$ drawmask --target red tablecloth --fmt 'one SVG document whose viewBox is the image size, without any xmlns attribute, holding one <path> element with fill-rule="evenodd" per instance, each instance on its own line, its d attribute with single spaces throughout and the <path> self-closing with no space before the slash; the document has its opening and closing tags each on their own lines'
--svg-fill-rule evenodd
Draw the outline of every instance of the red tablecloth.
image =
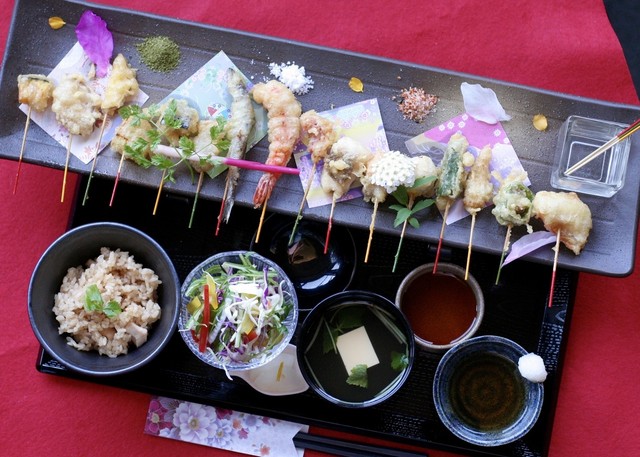
<svg viewBox="0 0 640 457">
<path fill-rule="evenodd" d="M 360 2 L 298 1 L 177 2 L 166 0 L 109 0 L 101 2 L 210 24 L 418 63 L 593 98 L 633 104 L 639 103 L 620 46 L 606 16 L 601 0 L 582 0 L 578 2 L 479 0 L 436 0 L 417 2 L 370 0 Z M 32 269 L 46 246 L 64 231 L 72 202 L 58 202 L 62 172 L 30 165 L 23 167 L 18 195 L 11 194 L 17 163 L 0 159 L 0 282 L 2 303 L 0 323 L 0 395 L 1 401 L 0 454 L 8 456 L 37 455 L 83 455 L 102 456 L 125 455 L 213 455 L 226 456 L 230 453 L 142 434 L 149 399 L 148 395 L 40 374 L 34 368 L 38 344 L 30 329 L 26 309 L 27 288 Z M 640 345 L 639 277 L 637 272 L 626 278 L 618 279 L 581 274 L 550 447 L 550 456 L 587 455 L 640 456 L 640 410 L 638 349 Z M 0 0 L 0 50 L 5 47 L 14 0 Z M 432 456 L 447 454 L 429 450 Z"/>
</svg>

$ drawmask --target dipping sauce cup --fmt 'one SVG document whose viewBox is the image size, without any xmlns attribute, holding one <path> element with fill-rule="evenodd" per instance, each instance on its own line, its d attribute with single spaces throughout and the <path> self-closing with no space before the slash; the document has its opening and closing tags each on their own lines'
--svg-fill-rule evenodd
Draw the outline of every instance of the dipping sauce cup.
<svg viewBox="0 0 640 457">
<path fill-rule="evenodd" d="M 516 343 L 504 337 L 489 335 L 470 338 L 447 351 L 440 361 L 434 375 L 433 394 L 436 410 L 443 424 L 456 436 L 468 442 L 481 446 L 498 446 L 517 440 L 529 432 L 539 417 L 543 402 L 544 394 L 543 384 L 529 381 L 520 374 L 518 368 L 518 360 L 528 352 Z"/>
<path fill-rule="evenodd" d="M 439 263 L 437 273 L 433 275 L 433 262 L 416 268 L 403 280 L 396 294 L 395 303 L 405 315 L 413 330 L 416 343 L 421 347 L 436 352 L 443 352 L 474 335 L 480 326 L 484 313 L 484 298 L 481 288 L 473 276 L 469 275 L 465 282 L 465 270 L 456 264 Z"/>
</svg>

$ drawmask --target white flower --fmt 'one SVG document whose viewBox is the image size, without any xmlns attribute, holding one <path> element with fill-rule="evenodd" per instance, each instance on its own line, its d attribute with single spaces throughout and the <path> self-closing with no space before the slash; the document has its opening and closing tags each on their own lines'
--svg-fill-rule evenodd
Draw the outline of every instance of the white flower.
<svg viewBox="0 0 640 457">
<path fill-rule="evenodd" d="M 373 162 L 367 172 L 371 184 L 377 185 L 385 188 L 387 193 L 393 193 L 398 187 L 403 185 L 409 187 L 415 182 L 415 166 L 412 160 L 398 151 L 383 152 L 381 157 Z"/>
<path fill-rule="evenodd" d="M 215 409 L 211 407 L 188 402 L 184 402 L 179 405 L 174 414 L 173 419 L 173 423 L 179 430 L 179 435 L 181 440 L 202 444 L 206 444 L 208 438 L 214 437 L 218 428 L 216 421 L 216 416 Z"/>
</svg>

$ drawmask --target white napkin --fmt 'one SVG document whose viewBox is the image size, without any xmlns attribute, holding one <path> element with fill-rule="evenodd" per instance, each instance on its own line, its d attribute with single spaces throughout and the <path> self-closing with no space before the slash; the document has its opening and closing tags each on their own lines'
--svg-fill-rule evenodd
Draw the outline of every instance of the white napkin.
<svg viewBox="0 0 640 457">
<path fill-rule="evenodd" d="M 465 111 L 475 119 L 490 124 L 495 124 L 500 121 L 508 121 L 512 117 L 506 113 L 498 100 L 497 96 L 493 90 L 483 87 L 479 84 L 470 84 L 464 81 L 461 86 Z"/>
</svg>

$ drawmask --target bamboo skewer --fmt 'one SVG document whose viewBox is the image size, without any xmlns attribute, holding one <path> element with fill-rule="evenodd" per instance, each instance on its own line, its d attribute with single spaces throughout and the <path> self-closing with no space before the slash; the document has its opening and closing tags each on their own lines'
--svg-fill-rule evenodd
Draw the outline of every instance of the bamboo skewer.
<svg viewBox="0 0 640 457">
<path fill-rule="evenodd" d="M 116 191 L 117 186 L 119 182 L 122 167 L 125 157 L 125 153 L 122 153 L 118 168 L 117 170 L 111 197 L 110 199 L 109 206 L 111 207 L 113 203 Z M 163 182 L 164 180 L 164 170 L 163 172 Z M 155 213 L 155 207 L 154 209 L 154 215 Z"/>
<path fill-rule="evenodd" d="M 465 274 L 464 278 L 466 282 L 468 279 L 472 249 L 473 241 L 473 235 L 475 226 L 476 218 L 476 211 L 471 214 L 472 218 L 470 232 L 468 244 L 468 250 L 466 263 Z"/>
<path fill-rule="evenodd" d="M 502 249 L 501 256 L 495 282 L 496 286 L 499 282 L 500 276 L 504 261 L 506 253 L 508 250 L 510 242 L 511 231 L 513 226 L 510 223 L 507 227 L 507 231 L 505 236 L 505 240 Z"/>
<path fill-rule="evenodd" d="M 304 208 L 304 205 L 309 193 L 317 167 L 317 162 L 313 162 L 312 168 L 310 173 L 300 205 L 288 243 L 288 246 L 292 244 L 299 223 L 302 218 L 302 212 Z"/>
<path fill-rule="evenodd" d="M 263 204 L 263 205 L 259 222 L 258 229 L 257 229 L 255 242 L 258 243 L 259 241 L 260 236 L 266 212 L 266 209 L 268 201 L 268 196 L 267 198 Z"/>
<path fill-rule="evenodd" d="M 13 195 L 15 195 L 17 190 L 18 183 L 23 157 L 23 153 L 25 148 L 27 132 L 29 127 L 30 123 L 32 108 L 29 104 L 29 106 L 26 120 L 24 130 L 21 146 L 18 163 L 18 167 L 17 169 L 16 176 L 13 189 Z"/>
<path fill-rule="evenodd" d="M 88 197 L 89 188 L 91 183 L 99 151 L 105 128 L 107 122 L 108 114 L 104 112 L 104 114 L 98 140 L 95 149 L 95 153 L 86 186 L 82 202 L 83 207 L 84 206 Z"/>
<path fill-rule="evenodd" d="M 216 236 L 218 235 L 222 220 L 223 220 L 224 212 L 226 204 L 226 201 L 230 185 L 230 179 L 228 173 L 227 175 L 223 195 L 221 203 L 220 210 L 217 220 L 215 235 Z"/>
<path fill-rule="evenodd" d="M 552 273 L 549 298 L 548 307 L 552 307 L 554 292 L 555 283 L 557 266 L 558 258 L 558 254 L 560 249 L 560 245 L 561 231 L 559 228 L 556 234 L 556 242 L 554 248 L 553 247 L 554 253 L 554 260 L 552 269 Z"/>
<path fill-rule="evenodd" d="M 163 170 L 160 183 L 158 187 L 158 189 L 152 213 L 155 217 L 156 214 L 164 184 L 165 180 L 166 170 Z M 115 185 L 114 187 L 114 194 L 115 192 Z M 112 198 L 113 200 L 113 195 Z"/>
<path fill-rule="evenodd" d="M 332 228 L 332 224 L 333 216 L 336 204 L 336 201 L 335 194 L 332 199 L 331 209 L 330 210 L 330 214 L 328 220 L 327 232 L 326 233 L 324 249 L 323 253 L 326 254 L 328 251 L 331 230 Z"/>
<path fill-rule="evenodd" d="M 62 187 L 61 196 L 60 202 L 63 203 L 65 196 L 67 179 L 68 171 L 68 166 L 70 158 L 72 141 L 73 135 L 69 134 L 67 145 L 66 157 L 64 170 Z"/>
<path fill-rule="evenodd" d="M 446 224 L 446 222 L 451 203 L 449 200 L 446 205 L 443 217 L 443 220 L 439 237 L 435 260 L 434 261 L 433 269 L 432 274 L 436 274 L 443 240 Z"/>
<path fill-rule="evenodd" d="M 375 227 L 375 222 L 377 214 L 378 204 L 378 200 L 374 198 L 374 207 L 371 219 L 369 230 L 369 235 L 364 259 L 364 263 L 367 263 L 370 251 L 374 229 Z"/>
<path fill-rule="evenodd" d="M 188 228 L 191 228 L 195 212 L 198 199 L 202 184 L 203 180 L 204 172 L 200 171 L 199 177 L 193 203 L 189 221 Z"/>
<path fill-rule="evenodd" d="M 609 149 L 639 130 L 640 130 L 640 118 L 604 144 L 589 154 L 565 171 L 565 175 L 570 175 L 580 168 L 587 164 L 598 157 Z"/>
</svg>

